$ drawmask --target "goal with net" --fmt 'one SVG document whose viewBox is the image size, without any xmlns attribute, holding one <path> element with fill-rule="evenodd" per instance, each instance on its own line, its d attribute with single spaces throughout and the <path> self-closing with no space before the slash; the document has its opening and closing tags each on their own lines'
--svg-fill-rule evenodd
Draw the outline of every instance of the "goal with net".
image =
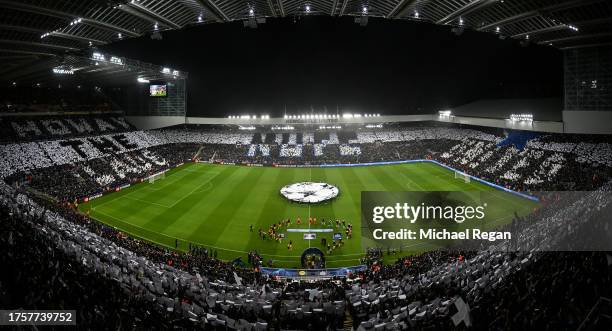
<svg viewBox="0 0 612 331">
<path fill-rule="evenodd" d="M 469 175 L 462 172 L 456 171 L 454 173 L 454 178 L 457 179 L 463 180 L 465 183 L 469 183 L 470 181 L 470 177 Z"/>
<path fill-rule="evenodd" d="M 152 184 L 161 179 L 164 179 L 165 177 L 165 172 L 160 172 L 162 173 L 155 174 L 149 177 L 148 180 L 149 183 Z"/>
</svg>

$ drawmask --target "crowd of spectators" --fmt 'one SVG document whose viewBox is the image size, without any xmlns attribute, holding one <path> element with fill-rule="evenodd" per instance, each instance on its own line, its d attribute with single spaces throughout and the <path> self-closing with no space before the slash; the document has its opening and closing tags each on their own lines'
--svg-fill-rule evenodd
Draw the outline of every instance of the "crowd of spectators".
<svg viewBox="0 0 612 331">
<path fill-rule="evenodd" d="M 365 328 L 386 325 L 390 328 L 450 328 L 459 326 L 452 318 L 458 310 L 471 309 L 471 319 L 463 321 L 462 327 L 471 325 L 481 329 L 513 329 L 528 328 L 577 329 L 601 296 L 609 298 L 612 293 L 610 289 L 612 257 L 605 252 L 610 250 L 609 244 L 597 247 L 591 242 L 604 231 L 606 236 L 598 237 L 601 245 L 610 240 L 612 230 L 606 224 L 606 219 L 612 209 L 612 197 L 609 193 L 612 185 L 606 184 L 602 188 L 587 194 L 573 193 L 545 205 L 537 213 L 516 220 L 516 241 L 497 244 L 475 250 L 443 250 L 427 252 L 418 256 L 401 258 L 394 265 L 380 266 L 375 262 L 346 291 L 354 321 Z M 585 252 L 566 252 L 579 244 L 584 245 Z M 610 326 L 612 320 L 595 321 Z M 574 276 L 584 282 L 573 282 Z M 505 314 L 495 314 L 500 309 Z M 537 289 L 544 292 L 534 294 Z M 566 319 L 566 312 L 572 313 Z"/>
<path fill-rule="evenodd" d="M 24 141 L 37 141 L 98 135 L 108 133 L 117 133 L 131 131 L 136 129 L 121 116 L 106 115 L 84 116 L 74 115 L 65 117 L 51 116 L 37 116 L 31 117 L 27 116 L 11 117 L 0 117 L 0 129 L 3 134 L 0 137 L 0 143 L 6 143 Z"/>
<path fill-rule="evenodd" d="M 565 146 L 561 149 L 561 143 L 554 144 L 540 144 L 538 140 L 530 141 L 524 149 L 520 150 L 513 145 L 498 147 L 495 143 L 466 138 L 438 156 L 441 161 L 464 172 L 518 191 L 559 190 L 590 190 L 599 186 L 610 179 L 610 164 L 601 160 L 612 160 L 612 153 L 599 145 L 589 145 L 591 154 L 587 154 L 586 148 Z"/>
<path fill-rule="evenodd" d="M 200 130 L 177 128 L 148 131 L 135 131 L 63 140 L 17 143 L 0 145 L 0 176 L 15 181 L 34 180 L 33 187 L 60 199 L 81 198 L 138 181 L 147 175 L 189 160 L 245 164 L 284 165 L 374 162 L 419 159 L 429 159 L 441 162 L 461 171 L 518 191 L 557 190 L 591 190 L 609 180 L 612 166 L 612 145 L 605 141 L 587 142 L 552 141 L 548 136 L 532 139 L 521 149 L 511 144 L 502 146 L 503 137 L 473 129 L 463 129 L 439 127 L 400 128 L 393 131 L 359 131 L 351 133 L 327 132 L 323 134 L 263 134 L 213 130 Z M 258 135 L 262 142 L 269 140 L 274 144 L 251 144 Z M 275 143 L 285 141 L 292 142 L 294 136 L 306 144 Z M 52 173 L 61 175 L 48 176 Z"/>
<path fill-rule="evenodd" d="M 132 131 L 77 138 L 0 145 L 0 174 L 5 182 L 0 183 L 0 241 L 2 266 L 22 266 L 0 277 L 3 305 L 42 309 L 77 308 L 81 327 L 103 325 L 113 328 L 135 328 L 306 329 L 340 329 L 348 319 L 358 329 L 437 329 L 441 328 L 512 329 L 526 328 L 575 329 L 583 323 L 594 329 L 609 328 L 612 322 L 607 318 L 587 319 L 589 312 L 612 295 L 610 286 L 611 256 L 603 252 L 565 253 L 554 252 L 589 248 L 597 241 L 604 251 L 612 230 L 603 220 L 594 227 L 586 226 L 609 215 L 612 207 L 610 176 L 612 153 L 609 142 L 568 140 L 546 136 L 531 140 L 522 150 L 513 145 L 499 147 L 503 137 L 480 130 L 437 127 L 372 131 L 312 133 L 270 135 L 187 128 L 147 131 Z M 74 211 L 68 201 L 111 190 L 193 159 L 208 162 L 253 163 L 317 163 L 433 159 L 488 180 L 519 190 L 589 190 L 560 197 L 542 194 L 544 204 L 537 212 L 515 220 L 512 225 L 517 232 L 512 241 L 469 249 L 436 250 L 413 256 L 403 256 L 399 250 L 396 263 L 383 264 L 384 249 L 371 248 L 363 259 L 368 270 L 340 279 L 294 281 L 265 276 L 258 271 L 263 262 L 256 252 L 249 254 L 249 266 L 217 260 L 213 250 L 197 246 L 187 253 L 169 251 L 130 237 Z M 52 196 L 28 195 L 23 187 Z M 584 241 L 571 240 L 579 235 Z"/>
<path fill-rule="evenodd" d="M 47 194 L 61 201 L 81 201 L 86 198 L 105 193 L 127 185 L 138 183 L 149 176 L 174 167 L 180 163 L 191 162 L 198 148 L 195 144 L 172 144 L 152 147 L 147 149 L 129 151 L 122 153 L 112 153 L 105 157 L 93 159 L 89 161 L 62 164 L 62 165 L 47 167 L 24 173 L 15 174 L 7 178 L 10 182 L 26 182 L 30 188 Z"/>
<path fill-rule="evenodd" d="M 301 328 L 305 323 L 315 329 L 339 326 L 344 320 L 344 306 L 334 304 L 335 299 L 342 300 L 342 290 L 337 286 L 322 282 L 318 284 L 300 284 L 265 278 L 256 270 L 240 268 L 212 257 L 205 248 L 194 248 L 190 253 L 182 254 L 155 247 L 121 233 L 73 212 L 65 205 L 55 205 L 39 199 L 35 201 L 5 184 L 0 184 L 0 201 L 2 216 L 0 243 L 3 249 L 2 262 L 6 267 L 26 263 L 28 268 L 17 268 L 16 273 L 3 272 L 0 281 L 6 306 L 20 303 L 22 307 L 42 309 L 77 309 L 80 326 L 94 325 L 119 328 L 169 328 L 173 327 L 260 330 L 271 328 Z"/>
</svg>

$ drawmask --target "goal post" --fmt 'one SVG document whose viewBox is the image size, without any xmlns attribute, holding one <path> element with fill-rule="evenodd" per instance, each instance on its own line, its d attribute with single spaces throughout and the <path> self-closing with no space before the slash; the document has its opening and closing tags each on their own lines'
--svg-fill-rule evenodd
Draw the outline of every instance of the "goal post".
<svg viewBox="0 0 612 331">
<path fill-rule="evenodd" d="M 156 180 L 157 181 L 165 178 L 165 172 L 160 172 L 162 173 L 155 174 L 151 176 L 148 178 L 148 182 L 151 184 L 154 184 Z"/>
<path fill-rule="evenodd" d="M 465 183 L 469 183 L 470 181 L 470 177 L 468 174 L 458 171 L 454 171 L 454 178 L 457 179 L 463 180 Z"/>
</svg>

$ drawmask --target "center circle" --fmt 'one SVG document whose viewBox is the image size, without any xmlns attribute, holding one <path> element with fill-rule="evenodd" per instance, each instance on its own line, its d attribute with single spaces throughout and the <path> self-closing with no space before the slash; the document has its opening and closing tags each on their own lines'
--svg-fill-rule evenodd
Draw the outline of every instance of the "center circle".
<svg viewBox="0 0 612 331">
<path fill-rule="evenodd" d="M 301 182 L 283 186 L 279 192 L 287 199 L 295 202 L 313 204 L 329 200 L 335 198 L 339 193 L 339 189 L 335 186 L 327 183 L 319 182 Z"/>
</svg>

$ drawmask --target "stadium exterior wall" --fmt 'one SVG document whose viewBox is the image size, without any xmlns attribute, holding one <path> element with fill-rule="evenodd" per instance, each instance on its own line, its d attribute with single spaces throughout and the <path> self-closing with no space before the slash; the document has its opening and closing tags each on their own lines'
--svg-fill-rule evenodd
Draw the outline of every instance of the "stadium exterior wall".
<svg viewBox="0 0 612 331">
<path fill-rule="evenodd" d="M 612 111 L 563 111 L 563 121 L 565 124 L 565 133 L 577 133 L 600 134 L 612 134 Z"/>
</svg>

